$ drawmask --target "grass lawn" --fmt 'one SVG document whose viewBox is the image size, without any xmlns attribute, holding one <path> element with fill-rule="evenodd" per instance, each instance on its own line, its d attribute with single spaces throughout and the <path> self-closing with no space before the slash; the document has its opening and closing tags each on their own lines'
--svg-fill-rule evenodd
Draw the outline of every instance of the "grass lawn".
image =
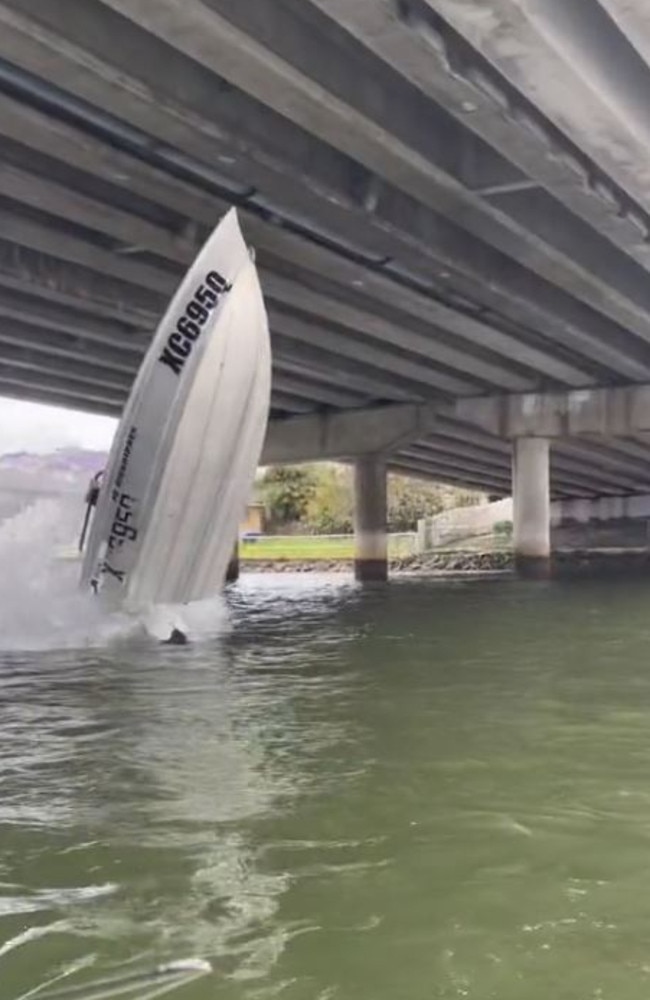
<svg viewBox="0 0 650 1000">
<path fill-rule="evenodd" d="M 331 538 L 315 536 L 299 536 L 274 538 L 270 535 L 254 541 L 243 541 L 240 546 L 240 559 L 252 561 L 305 561 L 350 559 L 354 558 L 354 544 L 353 537 Z M 409 554 L 412 550 L 410 538 L 399 537 L 389 538 L 389 552 L 392 556 Z"/>
</svg>

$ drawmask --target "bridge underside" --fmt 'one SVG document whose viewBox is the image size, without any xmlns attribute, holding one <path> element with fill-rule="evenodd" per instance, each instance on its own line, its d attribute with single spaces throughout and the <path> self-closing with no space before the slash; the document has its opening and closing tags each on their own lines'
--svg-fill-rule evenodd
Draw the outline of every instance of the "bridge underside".
<svg viewBox="0 0 650 1000">
<path fill-rule="evenodd" d="M 650 15 L 643 0 L 602 0 L 584 4 L 538 0 L 533 18 L 518 0 L 83 0 L 72 12 L 68 0 L 1 0 L 0 5 L 0 393 L 118 415 L 158 318 L 201 241 L 230 204 L 237 204 L 248 240 L 255 246 L 271 321 L 274 359 L 273 418 L 401 403 L 441 404 L 469 396 L 650 383 L 650 116 Z M 391 460 L 395 468 L 501 494 L 510 493 L 510 444 L 450 416 L 440 416 L 433 433 L 402 448 Z M 589 441 L 568 439 L 554 444 L 551 470 L 553 495 L 586 497 L 650 492 L 650 450 L 642 436 Z"/>
</svg>

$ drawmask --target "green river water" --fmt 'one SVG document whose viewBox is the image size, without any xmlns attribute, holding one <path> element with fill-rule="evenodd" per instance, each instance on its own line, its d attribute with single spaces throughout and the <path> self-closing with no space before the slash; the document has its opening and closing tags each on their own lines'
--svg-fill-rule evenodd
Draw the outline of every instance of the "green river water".
<svg viewBox="0 0 650 1000">
<path fill-rule="evenodd" d="M 0 998 L 154 997 L 161 983 L 148 973 L 158 964 L 196 957 L 212 962 L 213 973 L 175 987 L 173 1000 L 423 1000 L 429 998 L 624 1000 L 650 997 L 650 583 L 620 581 L 547 583 L 395 581 L 386 589 L 362 591 L 334 578 L 246 577 L 228 596 L 230 631 L 188 648 L 157 648 L 133 639 L 90 651 L 0 652 Z"/>
</svg>

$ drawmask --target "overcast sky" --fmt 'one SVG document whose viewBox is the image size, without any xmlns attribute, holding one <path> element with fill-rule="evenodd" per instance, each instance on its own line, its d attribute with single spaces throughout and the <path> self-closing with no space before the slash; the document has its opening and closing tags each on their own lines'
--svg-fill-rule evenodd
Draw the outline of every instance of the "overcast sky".
<svg viewBox="0 0 650 1000">
<path fill-rule="evenodd" d="M 62 447 L 75 446 L 93 450 L 108 450 L 116 427 L 116 419 L 0 397 L 0 454 L 21 451 L 48 453 Z"/>
</svg>

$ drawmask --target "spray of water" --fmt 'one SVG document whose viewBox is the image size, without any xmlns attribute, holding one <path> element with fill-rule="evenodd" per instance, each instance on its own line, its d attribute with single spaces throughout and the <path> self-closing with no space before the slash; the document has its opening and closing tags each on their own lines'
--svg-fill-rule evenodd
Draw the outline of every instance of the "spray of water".
<svg viewBox="0 0 650 1000">
<path fill-rule="evenodd" d="M 217 599 L 181 609 L 171 608 L 154 608 L 138 618 L 118 612 L 109 613 L 93 595 L 79 588 L 80 559 L 76 547 L 81 515 L 79 500 L 72 496 L 37 500 L 0 524 L 0 649 L 22 650 L 74 648 L 104 645 L 132 637 L 161 639 L 169 634 L 170 623 L 191 631 L 194 638 L 213 635 L 226 629 L 226 615 L 223 601 Z"/>
</svg>

